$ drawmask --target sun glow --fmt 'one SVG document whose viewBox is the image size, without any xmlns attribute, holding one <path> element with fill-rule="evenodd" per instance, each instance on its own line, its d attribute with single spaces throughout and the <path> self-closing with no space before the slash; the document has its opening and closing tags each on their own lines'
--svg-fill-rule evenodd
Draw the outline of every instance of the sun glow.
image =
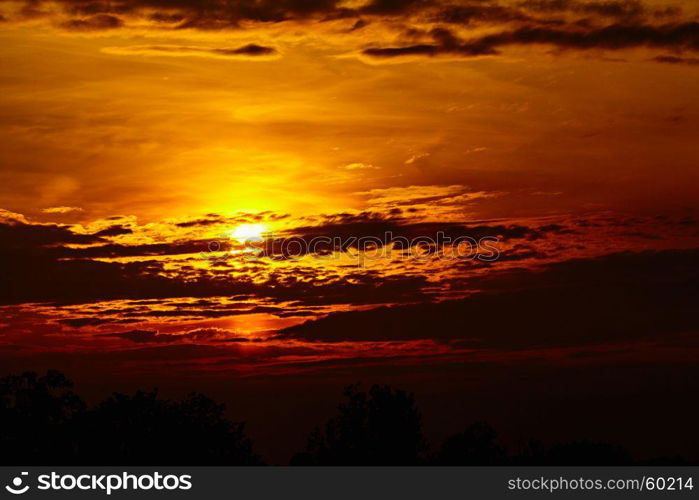
<svg viewBox="0 0 699 500">
<path fill-rule="evenodd" d="M 231 238 L 236 240 L 241 243 L 244 243 L 250 241 L 261 241 L 265 238 L 265 234 L 269 232 L 269 229 L 264 224 L 241 224 L 230 232 Z"/>
</svg>

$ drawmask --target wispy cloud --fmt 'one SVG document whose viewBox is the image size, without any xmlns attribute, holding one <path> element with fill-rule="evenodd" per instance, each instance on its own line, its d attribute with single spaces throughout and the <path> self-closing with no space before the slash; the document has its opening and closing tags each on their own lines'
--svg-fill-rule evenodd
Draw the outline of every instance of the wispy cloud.
<svg viewBox="0 0 699 500">
<path fill-rule="evenodd" d="M 108 47 L 102 49 L 102 52 L 109 54 L 124 55 L 161 56 L 181 57 L 186 56 L 203 57 L 222 58 L 227 59 L 231 58 L 256 60 L 265 59 L 272 59 L 280 57 L 279 52 L 274 48 L 250 43 L 236 48 L 219 48 L 173 45 L 151 45 Z"/>
<path fill-rule="evenodd" d="M 80 207 L 74 206 L 57 206 L 55 207 L 50 207 L 40 210 L 44 213 L 51 214 L 65 214 L 75 212 L 80 212 L 84 210 Z"/>
</svg>

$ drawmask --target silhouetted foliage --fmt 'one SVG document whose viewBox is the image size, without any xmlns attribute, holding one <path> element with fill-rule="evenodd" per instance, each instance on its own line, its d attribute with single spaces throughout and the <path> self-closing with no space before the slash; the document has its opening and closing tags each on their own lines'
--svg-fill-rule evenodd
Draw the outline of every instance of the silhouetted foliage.
<svg viewBox="0 0 699 500">
<path fill-rule="evenodd" d="M 497 432 L 485 422 L 476 422 L 465 429 L 464 432 L 453 435 L 445 440 L 434 462 L 439 465 L 496 465 L 505 462 L 505 452 L 496 440 Z"/>
<path fill-rule="evenodd" d="M 32 372 L 0 378 L 0 450 L 2 450 L 3 463 L 54 463 L 63 461 L 74 454 L 75 442 L 71 437 L 75 432 L 74 418 L 85 411 L 85 404 L 72 390 L 72 383 L 60 372 L 49 370 L 44 377 Z"/>
<path fill-rule="evenodd" d="M 225 406 L 199 394 L 192 394 L 181 400 L 159 399 L 157 391 L 138 391 L 132 396 L 116 393 L 90 409 L 74 391 L 72 382 L 59 372 L 50 370 L 43 377 L 31 372 L 0 378 L 0 464 L 179 465 L 255 465 L 261 463 L 244 431 L 244 424 L 229 421 L 225 416 Z M 489 465 L 631 465 L 692 465 L 683 457 L 666 457 L 634 462 L 627 451 L 617 445 L 588 441 L 573 441 L 547 447 L 533 440 L 516 453 L 510 455 L 498 441 L 496 431 L 485 422 L 473 423 L 462 432 L 448 437 L 434 456 L 427 456 L 428 446 L 423 436 L 421 415 L 411 394 L 385 386 L 373 385 L 366 393 L 356 384 L 347 387 L 343 393 L 345 399 L 338 407 L 338 414 L 312 433 L 308 440 L 306 451 L 295 456 L 291 465 L 411 465 L 428 464 L 448 466 Z"/>
<path fill-rule="evenodd" d="M 156 392 L 138 392 L 133 396 L 116 394 L 89 410 L 83 401 L 71 391 L 72 384 L 61 372 L 49 371 L 44 377 L 30 371 L 18 376 L 8 376 L 0 379 L 0 450 L 2 463 L 49 464 L 81 463 L 86 464 L 167 465 L 171 464 L 212 465 L 248 465 L 261 463 L 259 457 L 253 453 L 251 443 L 244 433 L 244 424 L 231 422 L 224 417 L 225 407 L 202 395 L 193 394 L 178 402 L 159 398 Z"/>
<path fill-rule="evenodd" d="M 250 465 L 259 464 L 260 460 L 252 451 L 251 441 L 244 436 L 244 424 L 229 422 L 224 415 L 225 407 L 200 394 L 192 394 L 180 401 L 158 399 L 157 391 L 149 392 L 138 391 L 134 396 L 115 394 L 92 410 L 86 413 L 81 423 L 87 434 L 100 438 L 81 443 L 80 456 L 88 459 L 90 463 L 169 464 L 185 463 Z"/>
<path fill-rule="evenodd" d="M 627 451 L 621 447 L 607 443 L 586 441 L 583 440 L 557 444 L 547 448 L 537 441 L 530 441 L 521 452 L 512 457 L 512 465 L 554 465 L 571 466 L 594 465 L 602 466 L 623 465 L 631 465 L 633 461 Z"/>
<path fill-rule="evenodd" d="M 346 402 L 339 405 L 339 415 L 327 421 L 323 429 L 316 429 L 309 438 L 306 452 L 296 455 L 292 461 L 292 465 L 414 465 L 420 463 L 427 449 L 427 445 L 423 436 L 421 416 L 415 405 L 413 396 L 401 390 L 394 390 L 387 386 L 373 385 L 368 392 L 360 391 L 358 384 L 349 386 L 344 391 Z"/>
<path fill-rule="evenodd" d="M 543 465 L 545 461 L 547 450 L 541 441 L 531 440 L 525 444 L 511 459 L 512 465 Z"/>
<path fill-rule="evenodd" d="M 568 443 L 558 444 L 550 448 L 545 456 L 544 465 L 566 465 L 570 466 L 579 465 L 589 465 L 591 464 L 603 466 L 616 465 L 631 465 L 631 460 L 627 451 L 618 446 L 607 443 L 584 441 L 577 441 Z"/>
</svg>

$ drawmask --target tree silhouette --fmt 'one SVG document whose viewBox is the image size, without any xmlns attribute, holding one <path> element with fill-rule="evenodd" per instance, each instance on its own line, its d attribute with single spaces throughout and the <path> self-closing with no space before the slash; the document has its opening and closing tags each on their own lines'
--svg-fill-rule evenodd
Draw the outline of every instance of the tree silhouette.
<svg viewBox="0 0 699 500">
<path fill-rule="evenodd" d="M 545 461 L 546 465 L 564 465 L 568 466 L 579 465 L 596 465 L 600 466 L 621 465 L 630 465 L 632 461 L 627 451 L 620 447 L 612 444 L 599 442 L 583 441 L 576 441 L 568 443 L 558 444 L 549 449 Z"/>
<path fill-rule="evenodd" d="M 631 465 L 633 461 L 627 451 L 622 447 L 608 443 L 587 441 L 586 440 L 555 444 L 547 448 L 537 441 L 532 440 L 517 454 L 511 458 L 513 465 L 550 465 L 573 466 L 592 466 Z"/>
<path fill-rule="evenodd" d="M 246 465 L 261 464 L 260 458 L 253 452 L 251 443 L 244 433 L 244 424 L 232 422 L 225 418 L 225 407 L 200 394 L 192 394 L 179 402 L 158 398 L 157 391 L 147 392 L 139 391 L 133 396 L 115 394 L 91 410 L 71 389 L 73 385 L 64 375 L 56 371 L 49 371 L 44 377 L 30 371 L 18 376 L 8 376 L 0 379 L 0 462 L 7 464 L 63 464 L 74 463 L 100 465 L 173 465 Z"/>
<path fill-rule="evenodd" d="M 445 440 L 434 462 L 439 465 L 493 465 L 502 464 L 505 459 L 505 451 L 496 443 L 497 432 L 485 422 L 476 422 L 468 427 L 461 433 L 453 435 Z"/>
<path fill-rule="evenodd" d="M 193 393 L 181 400 L 160 399 L 157 391 L 138 391 L 133 395 L 115 394 L 90 409 L 74 391 L 72 382 L 59 372 L 50 370 L 43 376 L 30 372 L 0 378 L 0 464 L 178 465 L 258 465 L 262 460 L 253 451 L 250 439 L 246 437 L 244 424 L 227 420 L 224 406 L 203 395 Z M 627 451 L 613 444 L 588 441 L 575 441 L 547 446 L 532 440 L 517 453 L 508 455 L 498 442 L 496 431 L 484 422 L 472 423 L 462 432 L 448 437 L 434 457 L 427 457 L 428 446 L 423 436 L 421 415 L 411 394 L 385 386 L 375 385 L 363 392 L 356 383 L 345 388 L 343 401 L 338 407 L 338 414 L 310 435 L 305 451 L 294 456 L 291 465 L 406 465 L 429 464 L 449 466 L 500 465 L 628 465 L 634 463 Z M 640 465 L 687 465 L 691 463 L 681 456 L 648 459 Z"/>
<path fill-rule="evenodd" d="M 224 415 L 225 407 L 200 394 L 191 394 L 181 401 L 159 399 L 157 391 L 148 392 L 138 391 L 134 396 L 115 394 L 84 415 L 81 423 L 90 439 L 80 443 L 80 457 L 88 459 L 90 463 L 110 464 L 125 463 L 136 465 L 173 464 L 199 464 L 254 465 L 262 462 L 252 451 L 251 441 L 244 436 L 244 424 L 229 422 Z"/>
<path fill-rule="evenodd" d="M 298 454 L 292 459 L 292 465 L 414 465 L 420 463 L 427 449 L 427 445 L 423 436 L 421 416 L 415 405 L 413 396 L 401 390 L 394 390 L 388 386 L 373 385 L 368 392 L 360 391 L 359 384 L 347 386 L 344 393 L 346 401 L 338 406 L 339 415 L 327 421 L 323 429 L 316 429 L 309 438 L 306 452 Z"/>
<path fill-rule="evenodd" d="M 75 453 L 75 442 L 70 438 L 76 433 L 75 417 L 85 412 L 85 404 L 72 390 L 73 383 L 59 372 L 51 370 L 42 377 L 33 372 L 27 372 L 20 375 L 12 375 L 0 378 L 0 449 L 2 453 L 0 460 L 3 464 L 32 463 L 54 463 L 61 462 Z"/>
</svg>

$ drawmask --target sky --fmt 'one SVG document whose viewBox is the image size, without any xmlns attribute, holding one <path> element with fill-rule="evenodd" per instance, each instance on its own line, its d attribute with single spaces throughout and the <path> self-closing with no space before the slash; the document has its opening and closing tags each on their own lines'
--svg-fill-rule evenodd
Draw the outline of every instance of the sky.
<svg viewBox="0 0 699 500">
<path fill-rule="evenodd" d="M 0 358 L 8 370 L 59 368 L 97 393 L 155 384 L 167 390 L 212 392 L 260 424 L 251 430 L 268 455 L 281 458 L 301 441 L 309 420 L 330 411 L 343 383 L 386 381 L 415 391 L 433 411 L 432 429 L 458 429 L 465 419 L 480 417 L 499 422 L 516 439 L 544 428 L 567 436 L 566 419 L 585 418 L 573 427 L 592 436 L 615 437 L 643 452 L 677 453 L 669 443 L 636 435 L 650 419 L 664 419 L 680 436 L 698 412 L 683 394 L 696 390 L 698 257 L 699 3 L 668 0 L 214 0 L 0 1 L 0 269 Z M 670 409 L 661 415 L 649 411 L 636 396 L 646 390 Z M 277 424 L 279 413 L 287 413 L 298 436 L 285 436 Z M 618 420 L 601 419 L 599 408 L 623 411 Z M 467 243 L 457 248 L 437 240 L 439 233 Z M 684 443 L 699 450 L 698 438 Z M 454 412 L 439 410 L 449 400 Z M 516 424 L 502 417 L 517 414 Z"/>
</svg>

